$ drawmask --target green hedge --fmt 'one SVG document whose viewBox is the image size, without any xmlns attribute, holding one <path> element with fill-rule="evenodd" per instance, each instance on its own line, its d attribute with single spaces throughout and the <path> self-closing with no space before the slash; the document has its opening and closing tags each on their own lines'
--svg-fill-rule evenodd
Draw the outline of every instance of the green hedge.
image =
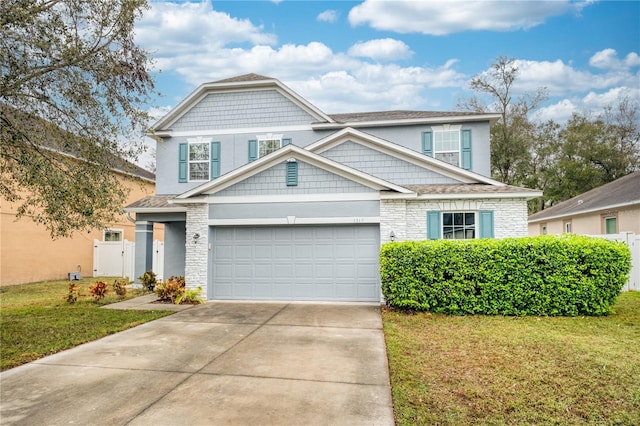
<svg viewBox="0 0 640 426">
<path fill-rule="evenodd" d="M 459 241 L 445 240 L 410 242 L 394 242 L 383 245 L 381 252 L 381 270 L 382 290 L 388 304 L 395 307 L 452 314 L 525 315 L 606 315 L 628 278 L 631 266 L 629 249 L 625 244 L 597 238 L 564 235 L 503 239 L 486 239 Z"/>
</svg>

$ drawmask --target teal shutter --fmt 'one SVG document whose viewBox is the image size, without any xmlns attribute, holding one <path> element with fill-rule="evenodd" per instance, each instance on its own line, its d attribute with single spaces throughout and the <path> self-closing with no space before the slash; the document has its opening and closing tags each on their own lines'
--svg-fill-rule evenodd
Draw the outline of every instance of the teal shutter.
<svg viewBox="0 0 640 426">
<path fill-rule="evenodd" d="M 479 235 L 480 238 L 494 238 L 494 211 L 479 211 L 479 228 L 480 226 Z"/>
<path fill-rule="evenodd" d="M 428 131 L 429 132 L 423 132 L 422 135 L 422 152 L 423 154 L 428 156 L 433 157 L 433 151 L 432 132 Z"/>
<path fill-rule="evenodd" d="M 220 176 L 220 142 L 211 142 L 210 153 L 210 179 L 214 179 Z"/>
<path fill-rule="evenodd" d="M 283 147 L 292 143 L 292 139 L 290 138 L 283 138 L 282 141 L 282 145 Z"/>
<path fill-rule="evenodd" d="M 467 129 L 466 130 L 462 130 L 461 135 L 462 140 L 461 141 L 461 167 L 466 170 L 472 170 L 472 151 L 471 130 Z"/>
<path fill-rule="evenodd" d="M 188 143 L 179 143 L 179 182 L 182 183 L 188 182 Z"/>
<path fill-rule="evenodd" d="M 297 186 L 298 184 L 298 163 L 296 162 L 287 162 L 286 165 L 286 185 L 289 186 Z"/>
<path fill-rule="evenodd" d="M 248 143 L 248 161 L 251 162 L 257 159 L 258 155 L 258 145 L 257 140 L 249 140 Z"/>
<path fill-rule="evenodd" d="M 440 211 L 427 211 L 427 238 L 431 240 L 441 239 L 441 216 Z"/>
</svg>

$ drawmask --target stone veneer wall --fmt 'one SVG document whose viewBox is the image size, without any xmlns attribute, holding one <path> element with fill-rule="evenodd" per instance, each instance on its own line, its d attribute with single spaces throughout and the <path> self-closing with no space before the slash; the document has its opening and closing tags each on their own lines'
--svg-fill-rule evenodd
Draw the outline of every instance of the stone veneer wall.
<svg viewBox="0 0 640 426">
<path fill-rule="evenodd" d="M 206 300 L 207 286 L 207 276 L 209 257 L 209 249 L 208 204 L 195 204 L 187 206 L 186 221 L 186 245 L 185 268 L 185 279 L 187 288 L 193 288 L 202 287 L 202 295 Z M 193 237 L 195 233 L 199 233 L 199 238 L 195 241 Z"/>
<path fill-rule="evenodd" d="M 428 210 L 449 211 L 469 211 L 490 210 L 494 211 L 494 238 L 519 237 L 527 236 L 527 201 L 523 199 L 480 199 L 476 200 L 381 200 L 380 213 L 380 219 L 381 243 L 390 242 L 390 231 L 395 232 L 396 241 L 415 240 L 423 240 L 427 239 L 426 226 L 426 215 Z"/>
</svg>

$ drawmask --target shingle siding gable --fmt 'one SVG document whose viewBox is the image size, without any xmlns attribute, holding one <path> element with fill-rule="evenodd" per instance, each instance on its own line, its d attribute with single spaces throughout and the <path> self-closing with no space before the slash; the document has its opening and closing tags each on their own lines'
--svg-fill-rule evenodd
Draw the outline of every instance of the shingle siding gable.
<svg viewBox="0 0 640 426">
<path fill-rule="evenodd" d="M 374 192 L 375 190 L 320 168 L 298 160 L 298 181 L 296 186 L 286 186 L 286 161 L 248 178 L 217 193 L 216 196 L 242 196 L 265 195 L 290 195 L 336 193 L 351 193 Z"/>
<path fill-rule="evenodd" d="M 171 125 L 173 131 L 200 131 L 204 130 L 252 128 L 309 124 L 317 120 L 276 90 L 250 90 L 249 91 L 218 93 L 209 94 Z"/>
<path fill-rule="evenodd" d="M 456 184 L 460 183 L 459 181 L 389 155 L 356 143 L 351 141 L 347 141 L 320 154 L 325 157 L 377 177 L 399 185 L 414 184 L 414 185 L 433 184 Z"/>
</svg>

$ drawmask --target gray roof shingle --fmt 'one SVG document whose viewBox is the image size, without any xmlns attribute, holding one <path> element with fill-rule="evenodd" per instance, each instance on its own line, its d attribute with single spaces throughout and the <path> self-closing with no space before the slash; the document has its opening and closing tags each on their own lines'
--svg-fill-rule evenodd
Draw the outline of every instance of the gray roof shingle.
<svg viewBox="0 0 640 426">
<path fill-rule="evenodd" d="M 173 199 L 178 195 L 150 195 L 138 200 L 124 208 L 129 209 L 137 209 L 148 208 L 159 209 L 176 208 L 176 206 L 168 202 Z"/>
<path fill-rule="evenodd" d="M 391 111 L 383 111 L 365 112 L 353 113 L 331 114 L 329 116 L 336 121 L 340 123 L 378 121 L 395 120 L 424 119 L 446 117 L 473 116 L 483 115 L 482 113 L 470 112 L 440 111 L 422 111 L 400 110 L 393 110 Z"/>
<path fill-rule="evenodd" d="M 406 188 L 420 195 L 433 194 L 466 194 L 489 193 L 533 193 L 538 192 L 535 190 L 507 185 L 503 186 L 498 186 L 486 184 L 446 184 L 442 185 L 402 185 Z"/>
<path fill-rule="evenodd" d="M 584 212 L 602 210 L 618 205 L 627 204 L 640 204 L 640 171 L 637 171 L 616 180 L 584 193 L 539 212 L 529 216 L 529 221 L 538 221 L 554 217 L 560 217 L 579 214 Z"/>
</svg>

